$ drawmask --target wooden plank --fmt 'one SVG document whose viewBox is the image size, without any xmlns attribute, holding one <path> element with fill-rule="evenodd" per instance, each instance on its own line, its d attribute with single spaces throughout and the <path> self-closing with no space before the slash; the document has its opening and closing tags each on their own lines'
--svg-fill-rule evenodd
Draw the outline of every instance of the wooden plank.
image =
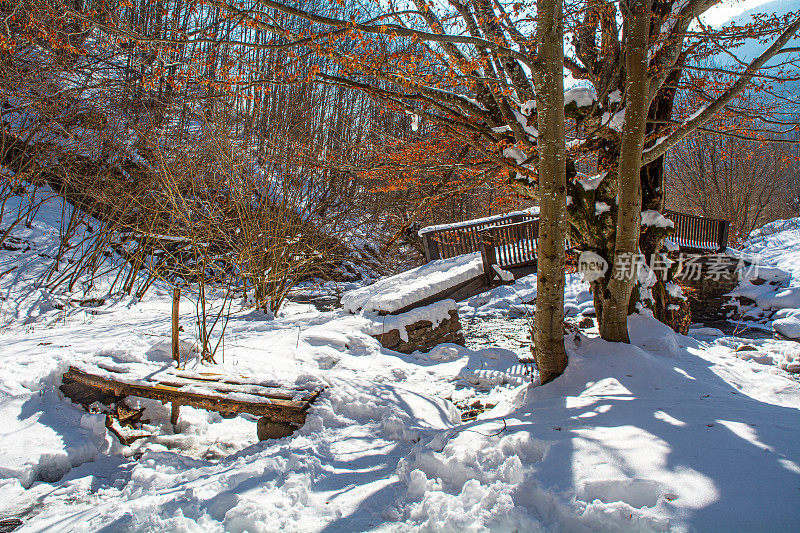
<svg viewBox="0 0 800 533">
<path fill-rule="evenodd" d="M 201 386 L 210 383 L 225 384 L 233 386 L 241 386 L 256 387 L 270 391 L 264 394 L 267 397 L 276 398 L 293 399 L 296 392 L 305 392 L 310 396 L 314 390 L 299 391 L 292 389 L 288 389 L 279 385 L 248 381 L 247 376 L 241 376 L 241 381 L 225 374 L 209 373 L 194 373 L 174 370 L 164 374 L 163 378 L 141 380 L 143 384 L 153 384 L 164 383 L 178 387 L 196 384 Z M 97 362 L 97 367 L 108 372 L 122 375 L 126 374 L 126 371 L 111 367 Z M 184 380 L 183 382 L 173 380 Z M 235 389 L 229 392 L 236 392 Z"/>
<path fill-rule="evenodd" d="M 433 233 L 424 233 L 422 239 L 423 237 L 423 245 L 427 263 L 440 258 L 439 253 L 438 244 L 433 238 Z"/>
<path fill-rule="evenodd" d="M 266 390 L 258 385 L 245 383 L 237 384 L 230 384 L 222 382 L 196 382 L 192 383 L 192 380 L 176 381 L 161 379 L 153 383 L 153 386 L 163 385 L 179 389 L 183 387 L 196 385 L 205 386 L 212 390 L 221 394 L 234 393 L 240 393 L 263 397 L 269 399 L 278 399 L 296 401 L 294 395 L 284 389 L 279 389 L 274 391 Z M 306 400 L 304 398 L 300 401 Z"/>
<path fill-rule="evenodd" d="M 496 239 L 495 228 L 489 228 L 481 231 L 481 249 L 482 259 L 484 266 L 484 272 L 486 283 L 492 287 L 494 275 L 493 265 L 497 264 L 497 252 L 496 247 L 497 243 Z"/>
<path fill-rule="evenodd" d="M 720 252 L 725 251 L 727 248 L 729 236 L 729 230 L 730 222 L 722 220 L 720 223 L 720 234 L 718 243 Z"/>
<path fill-rule="evenodd" d="M 305 418 L 305 413 L 311 400 L 305 401 L 293 401 L 276 398 L 266 402 L 252 402 L 234 399 L 228 397 L 194 392 L 183 391 L 177 387 L 166 385 L 148 385 L 123 383 L 103 377 L 90 374 L 70 366 L 64 377 L 94 388 L 113 393 L 116 396 L 135 396 L 196 407 L 214 411 L 230 413 L 248 413 L 258 416 L 264 416 L 276 421 L 303 425 Z"/>
<path fill-rule="evenodd" d="M 280 398 L 284 397 L 291 399 L 295 397 L 295 392 L 304 392 L 310 395 L 314 391 L 310 389 L 305 390 L 289 389 L 280 385 L 268 384 L 261 382 L 248 381 L 246 376 L 240 376 L 244 379 L 238 380 L 225 375 L 219 374 L 207 376 L 203 375 L 199 376 L 195 376 L 188 373 L 176 373 L 167 373 L 164 378 L 159 378 L 160 382 L 165 383 L 170 379 L 185 380 L 182 382 L 178 381 L 181 386 L 190 385 L 194 383 L 201 385 L 212 383 L 214 387 L 218 387 L 230 386 L 232 391 L 237 387 L 254 387 L 270 391 L 264 394 L 270 397 Z"/>
</svg>

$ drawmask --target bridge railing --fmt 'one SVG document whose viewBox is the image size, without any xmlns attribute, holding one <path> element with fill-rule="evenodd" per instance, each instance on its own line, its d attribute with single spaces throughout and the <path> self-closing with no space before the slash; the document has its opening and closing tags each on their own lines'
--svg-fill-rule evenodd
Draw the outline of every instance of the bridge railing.
<svg viewBox="0 0 800 533">
<path fill-rule="evenodd" d="M 538 220 L 538 216 L 525 213 L 515 213 L 505 216 L 491 217 L 474 221 L 442 226 L 437 229 L 425 230 L 420 231 L 427 262 L 439 259 L 446 259 L 470 253 L 481 251 L 481 237 L 479 233 L 487 228 L 504 226 L 527 221 Z"/>
<path fill-rule="evenodd" d="M 503 270 L 532 265 L 537 262 L 537 252 L 536 247 L 539 230 L 539 222 L 538 218 L 513 223 L 493 226 L 480 230 L 482 261 L 488 284 L 492 284 L 499 280 L 501 283 L 509 280 L 502 279 L 501 274 L 495 269 L 495 265 Z"/>
<path fill-rule="evenodd" d="M 703 252 L 723 252 L 727 249 L 729 234 L 729 222 L 725 220 L 714 219 L 667 210 L 663 214 L 675 223 L 675 232 L 671 239 L 681 250 Z"/>
<path fill-rule="evenodd" d="M 438 259 L 446 259 L 470 253 L 481 252 L 485 275 L 490 284 L 497 282 L 502 276 L 498 269 L 507 270 L 537 264 L 536 242 L 539 234 L 539 219 L 537 215 L 526 213 L 513 213 L 505 216 L 498 216 L 448 225 L 432 227 L 421 231 L 426 258 L 429 262 Z M 728 243 L 729 221 L 707 218 L 668 210 L 663 213 L 674 222 L 676 231 L 671 238 L 682 250 L 704 253 L 725 251 Z"/>
</svg>

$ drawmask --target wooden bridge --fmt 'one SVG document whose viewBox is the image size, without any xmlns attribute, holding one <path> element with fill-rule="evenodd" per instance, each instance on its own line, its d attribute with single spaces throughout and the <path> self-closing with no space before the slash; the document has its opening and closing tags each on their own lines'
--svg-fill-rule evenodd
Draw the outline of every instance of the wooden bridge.
<svg viewBox="0 0 800 533">
<path fill-rule="evenodd" d="M 463 342 L 456 302 L 468 299 L 501 284 L 508 284 L 537 270 L 537 239 L 539 235 L 539 220 L 534 212 L 519 212 L 456 223 L 424 228 L 418 233 L 422 239 L 427 262 L 421 266 L 378 280 L 374 284 L 345 293 L 340 301 L 349 313 L 362 313 L 379 325 L 373 334 L 385 347 L 406 353 L 416 350 L 426 351 L 441 342 Z M 722 251 L 727 248 L 727 222 L 710 220 L 670 211 L 667 215 L 674 222 L 677 232 L 672 236 L 682 249 L 706 253 Z"/>
<path fill-rule="evenodd" d="M 498 284 L 509 283 L 523 276 L 536 272 L 537 260 L 536 243 L 539 231 L 539 216 L 526 211 L 424 228 L 418 233 L 422 238 L 427 262 L 446 259 L 480 251 L 483 265 L 484 284 L 472 284 L 473 291 L 490 288 Z M 670 240 L 676 244 L 680 251 L 703 254 L 724 252 L 727 248 L 729 229 L 729 221 L 701 217 L 669 210 L 663 214 L 675 224 L 675 231 Z"/>
<path fill-rule="evenodd" d="M 419 233 L 423 240 L 424 251 L 428 262 L 440 259 L 445 259 L 476 252 L 481 252 L 484 274 L 488 285 L 510 281 L 535 272 L 537 263 L 536 246 L 539 230 L 539 216 L 530 213 L 518 212 L 462 222 L 460 223 L 423 228 Z"/>
</svg>

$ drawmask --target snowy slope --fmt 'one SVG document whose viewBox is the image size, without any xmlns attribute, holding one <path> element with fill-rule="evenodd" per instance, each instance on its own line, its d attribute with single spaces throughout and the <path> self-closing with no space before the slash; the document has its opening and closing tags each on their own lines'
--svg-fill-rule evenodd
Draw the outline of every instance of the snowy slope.
<svg viewBox="0 0 800 533">
<path fill-rule="evenodd" d="M 774 221 L 752 232 L 736 253 L 755 264 L 743 272 L 743 280 L 730 295 L 746 297 L 756 303 L 752 306 L 743 310 L 744 316 L 764 322 L 786 337 L 800 339 L 800 217 L 791 219 Z"/>
<path fill-rule="evenodd" d="M 543 525 L 565 530 L 658 530 L 691 528 L 701 531 L 793 530 L 800 516 L 794 492 L 800 480 L 800 446 L 793 435 L 800 425 L 798 385 L 766 368 L 754 380 L 754 365 L 729 357 L 733 350 L 680 337 L 647 317 L 631 317 L 634 347 L 583 338 L 571 345 L 569 366 L 564 376 L 546 386 L 520 391 L 478 423 L 452 437 L 442 452 L 422 450 L 407 468 L 412 488 L 426 483 L 419 502 L 408 503 L 406 516 L 423 520 L 435 530 L 456 530 L 466 527 L 477 517 L 498 530 L 536 530 Z"/>
<path fill-rule="evenodd" d="M 753 231 L 742 245 L 742 252 L 748 256 L 757 258 L 761 264 L 778 268 L 792 275 L 792 286 L 800 286 L 800 217 L 786 220 L 777 220 Z"/>
<path fill-rule="evenodd" d="M 327 385 L 301 430 L 286 439 L 256 442 L 254 419 L 245 415 L 223 420 L 218 414 L 184 407 L 177 434 L 169 424 L 169 407 L 154 401 L 131 402 L 145 407 L 147 437 L 124 449 L 105 430 L 102 414 L 87 413 L 63 398 L 57 388 L 61 371 L 74 362 L 112 364 L 139 372 L 168 366 L 170 290 L 158 285 L 142 301 L 111 295 L 101 308 L 50 309 L 40 303 L 68 295 L 52 295 L 30 286 L 40 264 L 34 250 L 0 250 L 0 264 L 21 266 L 0 281 L 4 303 L 0 351 L 0 518 L 21 518 L 20 531 L 270 531 L 413 530 L 446 531 L 795 530 L 800 517 L 797 495 L 800 484 L 800 386 L 776 362 L 799 354 L 798 343 L 768 339 L 753 341 L 697 329 L 693 338 L 677 335 L 648 316 L 631 316 L 632 345 L 611 344 L 596 338 L 596 330 L 568 337 L 570 364 L 564 376 L 545 386 L 531 386 L 514 352 L 499 348 L 473 349 L 443 344 L 428 353 L 405 355 L 384 349 L 366 332 L 374 323 L 343 310 L 320 313 L 310 305 L 288 304 L 282 315 L 272 320 L 237 301 L 215 372 L 234 372 L 293 385 Z M 535 294 L 535 276 L 462 304 L 461 311 L 478 319 L 499 320 L 526 312 Z M 591 299 L 584 284 L 571 277 L 568 298 L 570 312 L 590 314 Z M 476 401 L 498 405 L 464 424 L 455 406 Z M 187 301 L 180 310 L 188 346 L 192 341 L 193 306 Z M 47 246 L 47 213 L 43 211 L 38 247 Z M 203 369 L 196 359 L 190 359 L 188 369 Z"/>
</svg>

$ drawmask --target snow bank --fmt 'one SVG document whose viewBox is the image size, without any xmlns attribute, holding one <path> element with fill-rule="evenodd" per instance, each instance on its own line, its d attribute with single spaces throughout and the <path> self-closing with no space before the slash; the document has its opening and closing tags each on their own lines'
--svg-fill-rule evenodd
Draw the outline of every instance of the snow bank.
<svg viewBox="0 0 800 533">
<path fill-rule="evenodd" d="M 765 310 L 772 310 L 790 308 L 800 308 L 800 287 L 787 287 L 776 284 L 769 283 L 753 284 L 754 278 L 745 278 L 736 289 L 729 294 L 733 296 L 743 296 L 755 301 L 758 307 Z"/>
<path fill-rule="evenodd" d="M 460 306 L 458 314 L 462 317 L 473 317 L 532 316 L 534 310 L 537 291 L 537 278 L 536 273 L 519 279 L 512 285 L 502 285 L 487 292 L 474 296 Z M 579 273 L 567 273 L 565 292 L 565 315 L 575 315 L 594 316 L 593 298 L 589 291 L 588 283 L 583 282 Z"/>
<path fill-rule="evenodd" d="M 770 529 L 792 529 L 800 513 L 782 483 L 797 484 L 800 474 L 797 461 L 800 454 L 794 438 L 782 425 L 800 428 L 796 410 L 781 405 L 797 405 L 799 388 L 784 377 L 774 374 L 761 375 L 758 380 L 746 379 L 754 363 L 730 357 L 734 350 L 720 347 L 708 351 L 701 342 L 678 335 L 648 316 L 634 315 L 630 320 L 632 346 L 581 337 L 568 345 L 570 362 L 565 375 L 545 386 L 518 390 L 485 416 L 468 426 L 447 431 L 440 449 L 433 443 L 401 461 L 397 473 L 406 488 L 404 501 L 391 516 L 411 527 L 434 530 L 652 530 L 759 529 L 768 522 Z M 556 487 L 567 487 L 568 497 Z"/>
<path fill-rule="evenodd" d="M 405 343 L 409 341 L 406 327 L 421 321 L 426 321 L 431 322 L 434 329 L 438 327 L 442 322 L 450 318 L 450 312 L 456 310 L 457 306 L 455 301 L 451 299 L 447 299 L 425 306 L 416 308 L 398 315 L 393 315 L 373 316 L 371 323 L 362 330 L 372 335 L 377 335 L 385 333 L 395 329 L 399 331 L 400 337 Z"/>
<path fill-rule="evenodd" d="M 780 269 L 791 274 L 794 281 L 791 285 L 800 285 L 800 217 L 786 220 L 777 220 L 753 231 L 742 245 L 740 253 L 746 258 L 755 258 L 763 265 Z"/>
<path fill-rule="evenodd" d="M 574 102 L 578 108 L 592 106 L 597 100 L 597 96 L 593 87 L 574 87 L 564 92 L 564 103 L 565 107 Z"/>
<path fill-rule="evenodd" d="M 800 308 L 795 308 L 793 309 L 783 309 L 775 314 L 772 324 L 774 330 L 779 333 L 789 338 L 800 339 Z"/>
<path fill-rule="evenodd" d="M 63 409 L 63 402 L 57 390 L 57 374 L 52 374 L 44 379 L 40 390 L 36 391 L 33 382 L 26 387 L 14 382 L 14 378 L 20 379 L 20 374 L 2 377 L 2 389 L 15 388 L 17 393 L 10 397 L 5 394 L 0 409 L 0 420 L 4 421 L 0 436 L 0 478 L 13 479 L 22 487 L 27 489 L 37 482 L 53 483 L 59 480 L 73 468 L 85 463 L 94 461 L 98 454 L 109 452 L 113 444 L 106 433 L 103 415 L 85 413 L 79 410 Z"/>
<path fill-rule="evenodd" d="M 449 259 L 437 260 L 393 276 L 381 279 L 371 285 L 344 294 L 341 301 L 347 311 L 353 313 L 360 311 L 367 313 L 378 311 L 391 313 L 460 284 L 482 274 L 483 268 L 480 253 L 476 252 Z"/>
</svg>

